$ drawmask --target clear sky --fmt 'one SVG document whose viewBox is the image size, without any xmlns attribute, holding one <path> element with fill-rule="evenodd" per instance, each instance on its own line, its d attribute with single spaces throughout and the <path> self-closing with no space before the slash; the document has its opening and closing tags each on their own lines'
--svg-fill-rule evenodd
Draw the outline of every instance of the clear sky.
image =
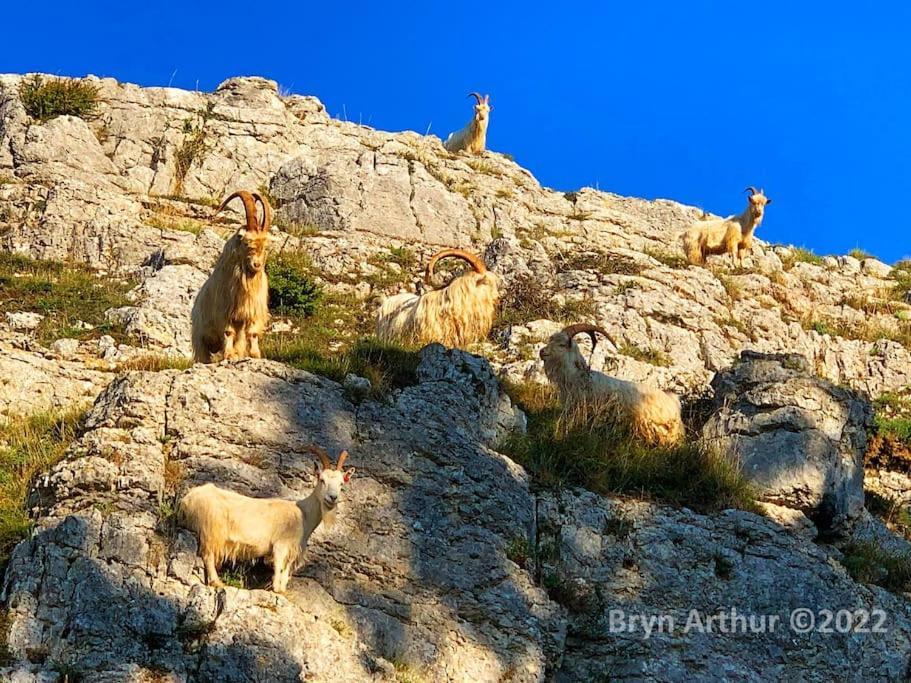
<svg viewBox="0 0 911 683">
<path fill-rule="evenodd" d="M 467 122 L 471 109 L 465 94 L 472 89 L 491 94 L 490 149 L 510 153 L 544 184 L 562 190 L 590 186 L 627 195 L 671 198 L 724 215 L 742 210 L 745 185 L 762 186 L 774 201 L 757 235 L 768 240 L 808 246 L 819 253 L 842 253 L 859 246 L 890 262 L 911 255 L 911 234 L 900 203 L 909 199 L 911 136 L 908 106 L 911 101 L 911 3 L 888 0 L 876 3 L 804 2 L 583 2 L 459 3 L 307 2 L 59 2 L 5 3 L 0 71 L 110 76 L 135 83 L 210 90 L 233 75 L 267 75 L 292 92 L 319 96 L 333 115 L 387 130 L 428 130 L 442 137 Z"/>
</svg>

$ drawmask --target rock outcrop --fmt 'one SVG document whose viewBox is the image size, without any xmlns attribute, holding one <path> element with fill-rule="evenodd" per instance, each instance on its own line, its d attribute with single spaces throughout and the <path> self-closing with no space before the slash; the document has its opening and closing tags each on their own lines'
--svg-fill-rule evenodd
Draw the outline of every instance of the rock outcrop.
<svg viewBox="0 0 911 683">
<path fill-rule="evenodd" d="M 422 355 L 417 382 L 384 400 L 351 404 L 339 384 L 266 361 L 129 375 L 109 385 L 88 417 L 88 429 L 63 462 L 38 482 L 31 501 L 38 517 L 34 535 L 16 549 L 6 578 L 10 649 L 20 674 L 67 669 L 92 680 L 143 680 L 143 673 L 167 672 L 168 680 L 393 680 L 405 670 L 433 681 L 631 680 L 709 680 L 719 669 L 740 680 L 824 676 L 844 679 L 859 666 L 873 679 L 899 680 L 911 661 L 911 613 L 905 600 L 855 584 L 821 548 L 752 513 L 731 511 L 712 517 L 646 503 L 606 499 L 588 493 L 534 494 L 523 469 L 489 448 L 505 415 L 513 413 L 485 361 L 466 354 L 429 346 Z M 194 535 L 174 528 L 170 516 L 176 491 L 210 479 L 250 495 L 305 496 L 314 482 L 310 442 L 349 450 L 356 471 L 334 528 L 316 530 L 303 566 L 284 597 L 262 590 L 205 588 Z M 794 634 L 786 619 L 798 607 L 885 611 L 888 633 Z M 682 632 L 692 610 L 706 617 L 730 608 L 747 615 L 776 615 L 783 620 L 773 632 L 721 637 L 716 633 Z M 629 616 L 670 614 L 680 630 L 642 638 L 642 633 L 618 631 L 616 609 Z"/>
<path fill-rule="evenodd" d="M 259 78 L 230 78 L 212 94 L 135 86 L 92 77 L 101 95 L 98 118 L 31 121 L 18 97 L 19 75 L 0 76 L 0 249 L 38 258 L 84 262 L 100 273 L 129 274 L 138 282 L 126 305 L 105 313 L 133 342 L 59 340 L 38 345 L 34 312 L 9 310 L 0 323 L 0 413 L 13 416 L 94 401 L 84 433 L 57 466 L 37 479 L 28 500 L 35 532 L 15 550 L 3 584 L 10 658 L 0 678 L 32 682 L 70 674 L 94 681 L 326 681 L 829 680 L 906 680 L 911 673 L 911 608 L 906 597 L 856 583 L 843 568 L 840 550 L 817 542 L 817 526 L 903 550 L 908 546 L 863 511 L 862 451 L 870 398 L 911 385 L 910 302 L 894 295 L 893 269 L 873 258 L 817 257 L 758 241 L 745 270 L 713 257 L 705 269 L 684 263 L 678 237 L 702 212 L 672 201 L 628 198 L 587 188 L 566 194 L 545 188 L 504 154 L 451 155 L 431 136 L 385 132 L 331 119 L 317 98 L 280 95 L 274 82 Z M 483 253 L 522 312 L 473 354 L 426 347 L 412 384 L 377 400 L 368 380 L 350 374 L 342 384 L 268 361 L 124 374 L 117 365 L 146 351 L 189 354 L 189 312 L 196 292 L 239 220 L 236 213 L 210 219 L 220 198 L 238 187 L 267 192 L 277 209 L 274 250 L 303 251 L 326 290 L 346 298 L 361 316 L 383 294 L 416 287 L 422 263 L 439 247 L 460 246 Z M 582 319 L 604 325 L 612 335 L 592 352 L 593 368 L 716 403 L 705 434 L 738 456 L 765 493 L 765 516 L 733 510 L 710 514 L 575 490 L 539 491 L 523 468 L 495 450 L 505 435 L 526 425 L 496 380 L 544 380 L 536 352 L 560 325 Z M 263 590 L 269 571 L 237 570 L 247 588 L 206 588 L 194 536 L 174 525 L 175 500 L 190 485 L 212 480 L 248 495 L 299 497 L 314 485 L 309 443 L 349 450 L 356 473 L 334 528 L 319 528 L 286 596 Z M 797 608 L 850 614 L 858 629 L 796 630 L 789 619 Z M 907 476 L 879 470 L 876 484 L 900 501 L 911 498 Z M 415 258 L 405 268 L 388 257 L 404 248 Z M 746 631 L 718 616 L 746 616 Z"/>
<path fill-rule="evenodd" d="M 277 207 L 278 247 L 304 249 L 332 288 L 365 299 L 408 283 L 371 285 L 367 281 L 390 246 L 407 246 L 422 258 L 442 245 L 484 249 L 496 239 L 501 272 L 509 281 L 526 272 L 554 291 L 554 301 L 585 304 L 586 315 L 608 327 L 622 348 L 603 345 L 594 358 L 595 365 L 686 393 L 704 392 L 714 373 L 730 365 L 744 348 L 767 352 L 786 350 L 806 355 L 820 376 L 874 395 L 911 384 L 911 353 L 897 341 L 911 304 L 888 300 L 890 267 L 873 259 L 829 258 L 803 262 L 793 249 L 757 243 L 748 271 L 726 270 L 723 257 L 709 260 L 714 270 L 683 266 L 679 234 L 701 215 L 697 209 L 666 200 L 646 201 L 588 189 L 563 194 L 540 186 L 530 174 L 503 155 L 489 152 L 479 157 L 448 154 L 435 136 L 389 133 L 331 119 L 315 97 L 279 97 L 275 83 L 259 78 L 230 78 L 213 93 L 192 93 L 169 88 L 142 88 L 108 79 L 93 79 L 103 100 L 97 118 L 89 122 L 65 116 L 41 124 L 30 121 L 17 96 L 19 76 L 0 76 L 0 246 L 37 257 L 80 260 L 102 269 L 140 270 L 144 283 L 136 290 L 136 310 L 119 313 L 139 342 L 188 354 L 187 300 L 237 221 L 209 224 L 213 204 L 237 187 L 268 189 Z M 499 369 L 513 379 L 535 375 L 535 347 L 544 341 L 523 325 L 507 336 L 504 350 L 487 349 Z"/>
<path fill-rule="evenodd" d="M 843 530 L 860 515 L 864 505 L 864 457 L 867 441 L 866 433 L 872 422 L 872 409 L 863 397 L 815 376 L 802 356 L 791 354 L 772 355 L 744 352 L 732 369 L 717 375 L 713 383 L 716 410 L 702 431 L 708 441 L 742 464 L 744 474 L 759 486 L 764 500 L 806 512 L 823 531 Z"/>
</svg>

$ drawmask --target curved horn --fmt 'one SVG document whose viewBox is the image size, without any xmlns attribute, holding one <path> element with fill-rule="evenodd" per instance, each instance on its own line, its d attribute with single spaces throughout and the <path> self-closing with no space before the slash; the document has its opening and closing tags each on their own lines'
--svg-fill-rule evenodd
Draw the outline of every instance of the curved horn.
<svg viewBox="0 0 911 683">
<path fill-rule="evenodd" d="M 218 208 L 213 216 L 213 218 L 225 208 L 231 200 L 239 197 L 243 202 L 246 219 L 246 230 L 258 231 L 259 227 L 257 220 L 257 212 L 254 197 L 247 191 L 241 190 L 233 193 L 226 198 Z"/>
<path fill-rule="evenodd" d="M 478 93 L 476 92 L 472 92 L 467 95 L 467 97 L 472 97 L 472 96 L 476 98 L 478 104 L 482 104 L 483 102 L 482 96 Z"/>
<path fill-rule="evenodd" d="M 752 196 L 757 193 L 761 194 L 761 191 L 759 191 L 753 186 L 747 186 L 749 187 L 745 188 L 744 192 L 750 192 L 750 196 Z"/>
<path fill-rule="evenodd" d="M 260 203 L 263 208 L 263 216 L 259 226 L 261 231 L 268 232 L 271 227 L 272 221 L 272 209 L 268 201 L 261 195 L 257 192 L 255 192 L 251 195 Z"/>
<path fill-rule="evenodd" d="M 592 343 L 593 349 L 597 342 L 596 333 L 599 333 L 614 343 L 611 337 L 604 328 L 587 323 L 577 323 L 565 327 L 562 331 L 565 334 L 571 339 L 578 334 L 585 332 L 590 336 Z"/>
<path fill-rule="evenodd" d="M 336 466 L 337 471 L 342 471 L 345 462 L 348 456 L 348 450 L 343 450 L 340 454 Z"/>
<path fill-rule="evenodd" d="M 432 256 L 428 262 L 425 274 L 425 283 L 429 285 L 434 272 L 434 268 L 437 262 L 443 258 L 452 256 L 465 261 L 471 265 L 475 272 L 479 273 L 483 273 L 487 272 L 487 267 L 483 260 L 476 255 L 461 249 L 445 249 Z"/>
<path fill-rule="evenodd" d="M 324 470 L 332 469 L 332 464 L 328 453 L 323 449 L 314 445 L 310 445 L 305 448 L 318 457 Z"/>
</svg>

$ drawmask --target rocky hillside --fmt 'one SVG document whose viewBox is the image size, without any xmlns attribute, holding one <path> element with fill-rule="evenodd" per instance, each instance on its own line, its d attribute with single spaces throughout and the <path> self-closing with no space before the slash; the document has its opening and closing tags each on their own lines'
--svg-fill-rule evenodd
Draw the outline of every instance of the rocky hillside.
<svg viewBox="0 0 911 683">
<path fill-rule="evenodd" d="M 596 191 L 554 192 L 502 154 L 450 156 L 435 137 L 379 131 L 332 119 L 315 97 L 280 96 L 274 83 L 259 78 L 231 78 L 210 95 L 91 79 L 100 100 L 94 116 L 34 119 L 19 98 L 23 76 L 0 77 L 0 411 L 11 419 L 96 402 L 63 460 L 35 478 L 26 502 L 35 531 L 13 553 L 5 580 L 8 655 L 2 663 L 13 680 L 308 680 L 491 681 L 848 679 L 865 670 L 872 679 L 903 680 L 911 663 L 911 613 L 899 567 L 878 560 L 867 575 L 856 571 L 860 549 L 891 549 L 890 562 L 909 550 L 892 517 L 884 525 L 864 509 L 864 457 L 876 399 L 896 402 L 911 382 L 911 273 L 868 257 L 820 257 L 793 247 L 758 244 L 743 270 L 714 258 L 706 269 L 686 266 L 678 235 L 703 213 L 669 200 L 645 201 Z M 612 333 L 592 354 L 593 367 L 680 392 L 693 406 L 695 428 L 738 459 L 766 502 L 765 512 L 672 506 L 645 492 L 641 500 L 548 486 L 498 450 L 526 421 L 502 387 L 544 380 L 536 351 L 561 323 L 595 321 Z M 173 526 L 173 502 L 188 485 L 213 480 L 250 495 L 305 496 L 314 483 L 307 443 L 350 449 L 357 471 L 334 529 L 319 529 L 286 597 L 265 591 L 255 569 L 221 592 L 203 586 L 194 536 Z M 270 360 L 183 369 L 189 348 L 189 309 L 238 215 L 209 219 L 220 199 L 235 188 L 261 189 L 277 208 L 273 260 L 299 265 L 323 291 L 321 312 L 276 317 Z M 379 295 L 417 288 L 425 257 L 443 245 L 474 248 L 505 279 L 506 295 L 500 325 L 474 355 L 428 346 L 399 381 L 360 394 L 356 367 L 332 365 L 365 330 Z M 682 629 L 692 611 L 708 616 L 732 609 L 787 619 L 793 609 L 884 611 L 887 631 L 722 633 Z M 883 455 L 865 477 L 888 502 L 911 500 L 909 471 Z M 679 628 L 644 636 L 611 620 L 615 611 L 646 616 L 671 615 Z M 318 334 L 323 365 L 297 369 L 279 361 L 312 356 Z"/>
</svg>

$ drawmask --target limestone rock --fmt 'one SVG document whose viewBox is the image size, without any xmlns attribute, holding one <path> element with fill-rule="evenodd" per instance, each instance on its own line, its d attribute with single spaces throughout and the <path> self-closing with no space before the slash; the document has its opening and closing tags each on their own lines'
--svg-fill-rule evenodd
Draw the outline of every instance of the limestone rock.
<svg viewBox="0 0 911 683">
<path fill-rule="evenodd" d="M 742 463 L 744 474 L 759 486 L 765 500 L 806 512 L 824 530 L 842 529 L 862 512 L 863 506 L 863 457 L 866 445 L 866 429 L 873 422 L 869 404 L 859 395 L 812 375 L 804 357 L 793 354 L 772 355 L 744 352 L 739 362 L 729 371 L 718 375 L 714 382 L 716 411 L 704 427 L 704 435 L 708 441 Z"/>
</svg>

